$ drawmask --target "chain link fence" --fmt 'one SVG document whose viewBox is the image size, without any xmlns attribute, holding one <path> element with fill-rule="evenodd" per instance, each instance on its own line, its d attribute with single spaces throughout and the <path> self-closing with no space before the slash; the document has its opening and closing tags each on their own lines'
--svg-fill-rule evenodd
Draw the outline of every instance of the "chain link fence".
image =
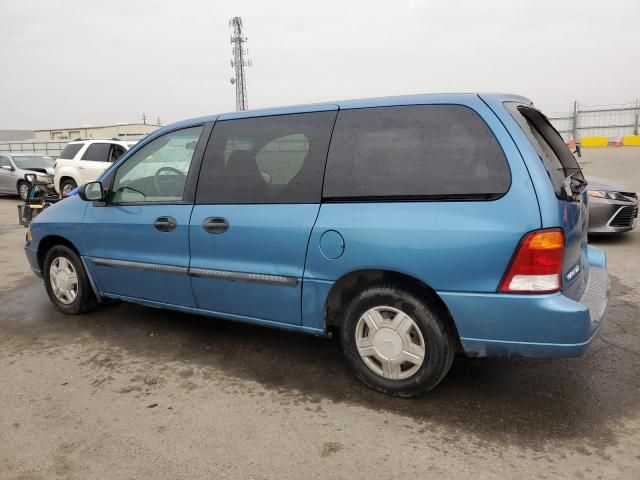
<svg viewBox="0 0 640 480">
<path fill-rule="evenodd" d="M 627 135 L 638 135 L 639 131 L 640 107 L 640 100 L 626 104 L 598 105 L 585 105 L 575 100 L 573 111 L 568 113 L 549 114 L 549 119 L 567 142 L 572 134 L 575 140 L 578 144 L 582 137 L 607 137 L 611 143 L 618 138 Z"/>
</svg>

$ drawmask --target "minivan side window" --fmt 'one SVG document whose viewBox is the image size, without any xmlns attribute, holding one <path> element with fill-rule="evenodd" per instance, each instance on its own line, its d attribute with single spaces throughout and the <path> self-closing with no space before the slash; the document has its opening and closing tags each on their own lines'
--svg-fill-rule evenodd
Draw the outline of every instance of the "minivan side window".
<svg viewBox="0 0 640 480">
<path fill-rule="evenodd" d="M 136 152 L 121 165 L 116 172 L 112 189 L 112 203 L 170 202 L 182 200 L 188 174 L 196 146 L 203 129 L 202 125 L 167 133 L 155 139 Z"/>
<path fill-rule="evenodd" d="M 335 126 L 328 158 L 323 195 L 327 200 L 379 199 L 454 198 L 497 198 L 508 191 L 511 179 L 508 163 L 496 138 L 484 121 L 470 108 L 457 105 L 414 105 L 340 110 Z"/>
<path fill-rule="evenodd" d="M 336 111 L 319 112 L 217 121 L 204 156 L 195 203 L 202 204 L 259 204 L 282 203 L 320 203 L 324 169 L 331 132 L 336 116 Z"/>
</svg>

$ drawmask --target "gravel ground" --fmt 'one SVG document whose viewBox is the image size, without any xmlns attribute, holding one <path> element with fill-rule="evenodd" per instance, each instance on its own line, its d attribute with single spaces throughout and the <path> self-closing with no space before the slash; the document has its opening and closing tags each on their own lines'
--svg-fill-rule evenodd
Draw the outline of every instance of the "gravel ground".
<svg viewBox="0 0 640 480">
<path fill-rule="evenodd" d="M 422 399 L 406 400 L 384 397 L 361 386 L 348 371 L 336 341 L 124 304 L 111 304 L 91 314 L 65 318 L 50 305 L 40 281 L 31 275 L 22 251 L 25 231 L 15 225 L 17 199 L 4 197 L 0 199 L 0 425 L 0 479 L 209 478 L 267 479 L 442 478 L 504 479 L 509 478 L 640 478 L 640 232 L 592 239 L 596 245 L 607 250 L 612 281 L 612 298 L 608 319 L 601 336 L 584 358 L 539 360 L 484 360 L 459 358 L 439 388 Z M 640 148 L 586 149 L 582 160 L 586 173 L 618 180 L 640 192 Z"/>
</svg>

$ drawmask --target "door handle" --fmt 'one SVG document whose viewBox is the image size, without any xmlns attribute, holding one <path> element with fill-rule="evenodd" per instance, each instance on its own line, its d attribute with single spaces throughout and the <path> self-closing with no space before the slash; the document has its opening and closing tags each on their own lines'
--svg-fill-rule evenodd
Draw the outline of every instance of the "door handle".
<svg viewBox="0 0 640 480">
<path fill-rule="evenodd" d="M 226 232 L 229 227 L 229 223 L 225 218 L 221 217 L 209 217 L 204 219 L 202 223 L 202 228 L 208 233 L 216 234 L 220 234 Z"/>
<path fill-rule="evenodd" d="M 79 164 L 78 169 L 85 169 L 86 167 L 82 165 L 80 165 Z"/>
<path fill-rule="evenodd" d="M 161 232 L 170 232 L 175 230 L 177 225 L 175 218 L 168 216 L 161 216 L 156 219 L 153 224 L 156 229 Z"/>
</svg>

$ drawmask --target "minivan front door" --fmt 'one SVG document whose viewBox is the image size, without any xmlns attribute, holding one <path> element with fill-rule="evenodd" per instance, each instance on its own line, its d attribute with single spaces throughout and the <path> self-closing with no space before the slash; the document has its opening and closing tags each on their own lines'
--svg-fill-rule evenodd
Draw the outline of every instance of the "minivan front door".
<svg viewBox="0 0 640 480">
<path fill-rule="evenodd" d="M 190 228 L 191 261 L 190 266 L 191 281 L 197 306 L 210 312 L 246 320 L 295 324 L 301 324 L 301 302 L 302 280 L 309 237 L 319 210 L 324 169 L 331 131 L 336 115 L 335 107 L 326 107 L 326 111 L 248 118 L 235 114 L 218 118 L 204 156 Z"/>
<path fill-rule="evenodd" d="M 83 221 L 83 231 L 87 253 L 85 259 L 91 270 L 98 289 L 107 296 L 147 301 L 167 305 L 195 307 L 188 274 L 189 260 L 189 221 L 193 205 L 195 181 L 189 180 L 197 175 L 194 158 L 202 153 L 205 141 L 198 143 L 204 127 L 199 125 L 166 133 L 144 146 L 119 166 L 114 173 L 108 201 L 104 204 L 89 205 Z"/>
</svg>

